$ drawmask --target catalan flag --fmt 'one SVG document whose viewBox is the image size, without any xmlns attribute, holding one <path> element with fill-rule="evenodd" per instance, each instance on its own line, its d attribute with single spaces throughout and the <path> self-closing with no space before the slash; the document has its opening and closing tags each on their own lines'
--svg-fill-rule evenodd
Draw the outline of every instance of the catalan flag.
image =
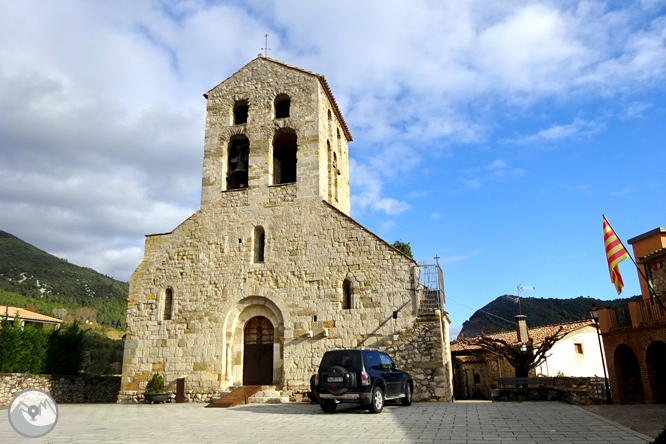
<svg viewBox="0 0 666 444">
<path fill-rule="evenodd" d="M 624 285 L 619 271 L 618 264 L 629 257 L 628 253 L 608 222 L 604 216 L 603 226 L 605 246 L 611 280 L 611 282 L 615 285 L 618 295 L 620 295 Z"/>
</svg>

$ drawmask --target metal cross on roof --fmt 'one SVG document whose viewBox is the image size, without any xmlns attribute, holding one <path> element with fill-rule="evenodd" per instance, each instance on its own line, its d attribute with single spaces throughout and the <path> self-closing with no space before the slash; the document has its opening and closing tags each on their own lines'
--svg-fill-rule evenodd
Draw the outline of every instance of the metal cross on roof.
<svg viewBox="0 0 666 444">
<path fill-rule="evenodd" d="M 265 34 L 265 46 L 264 48 L 260 48 L 265 52 L 265 57 L 267 57 L 267 51 L 272 49 L 270 48 L 268 48 L 267 42 L 268 34 Z"/>
</svg>

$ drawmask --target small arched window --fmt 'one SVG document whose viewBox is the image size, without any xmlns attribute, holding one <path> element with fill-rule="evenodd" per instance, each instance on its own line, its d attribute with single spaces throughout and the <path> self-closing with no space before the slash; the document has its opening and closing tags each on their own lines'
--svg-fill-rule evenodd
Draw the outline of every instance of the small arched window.
<svg viewBox="0 0 666 444">
<path fill-rule="evenodd" d="M 342 286 L 342 309 L 348 310 L 352 308 L 352 293 L 351 282 L 347 279 L 345 279 Z"/>
<path fill-rule="evenodd" d="M 283 118 L 290 117 L 290 97 L 284 94 L 279 94 L 276 98 L 274 102 L 275 112 L 275 118 Z"/>
<path fill-rule="evenodd" d="M 335 201 L 338 201 L 338 178 L 339 172 L 337 162 L 337 155 L 334 151 L 333 156 L 333 181 L 334 195 Z"/>
<path fill-rule="evenodd" d="M 329 141 L 327 139 L 327 148 L 328 170 L 328 198 L 331 203 L 333 196 L 333 172 L 332 174 L 333 167 L 333 163 L 331 146 Z"/>
<path fill-rule="evenodd" d="M 162 316 L 163 320 L 167 321 L 172 319 L 173 301 L 173 291 L 171 288 L 167 288 L 165 292 L 163 318 Z"/>
<path fill-rule="evenodd" d="M 265 238 L 265 232 L 262 226 L 256 226 L 254 230 L 254 263 L 264 263 Z"/>
<path fill-rule="evenodd" d="M 234 125 L 247 124 L 249 107 L 248 102 L 244 100 L 240 100 L 235 103 L 233 112 L 234 114 Z"/>
<path fill-rule="evenodd" d="M 276 134 L 273 144 L 273 184 L 280 184 L 296 182 L 297 144 L 297 137 L 294 131 L 287 128 Z"/>
<path fill-rule="evenodd" d="M 480 384 L 480 377 L 479 373 L 475 373 L 474 376 L 474 383 L 476 384 Z"/>
</svg>

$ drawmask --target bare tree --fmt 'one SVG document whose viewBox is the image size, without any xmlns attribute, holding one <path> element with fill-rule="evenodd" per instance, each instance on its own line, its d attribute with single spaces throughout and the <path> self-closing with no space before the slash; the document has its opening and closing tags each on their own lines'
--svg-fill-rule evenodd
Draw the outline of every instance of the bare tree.
<svg viewBox="0 0 666 444">
<path fill-rule="evenodd" d="M 476 346 L 488 352 L 492 355 L 497 357 L 506 359 L 509 364 L 515 368 L 515 377 L 527 377 L 531 369 L 536 367 L 545 361 L 548 352 L 565 334 L 561 326 L 556 332 L 546 337 L 535 348 L 533 338 L 531 338 L 525 343 L 515 343 L 511 344 L 504 340 L 497 338 L 492 338 L 482 334 L 478 337 L 469 339 L 461 339 L 460 342 L 467 346 Z"/>
</svg>

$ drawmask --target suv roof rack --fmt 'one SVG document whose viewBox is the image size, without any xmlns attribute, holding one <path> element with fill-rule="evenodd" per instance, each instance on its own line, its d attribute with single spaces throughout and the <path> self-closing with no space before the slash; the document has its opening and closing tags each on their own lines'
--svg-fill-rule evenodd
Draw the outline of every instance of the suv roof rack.
<svg viewBox="0 0 666 444">
<path fill-rule="evenodd" d="M 376 348 L 366 347 L 361 347 L 360 350 L 377 351 L 378 351 L 380 350 Z"/>
</svg>

